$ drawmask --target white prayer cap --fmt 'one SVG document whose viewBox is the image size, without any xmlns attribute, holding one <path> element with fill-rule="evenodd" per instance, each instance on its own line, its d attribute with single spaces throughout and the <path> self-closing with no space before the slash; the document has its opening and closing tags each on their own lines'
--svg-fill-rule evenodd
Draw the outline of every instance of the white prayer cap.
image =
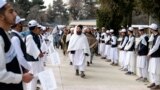
<svg viewBox="0 0 160 90">
<path fill-rule="evenodd" d="M 96 27 L 92 28 L 95 30 L 98 28 Z"/>
<path fill-rule="evenodd" d="M 74 28 L 70 28 L 70 31 L 74 31 Z"/>
<path fill-rule="evenodd" d="M 153 23 L 148 27 L 153 30 L 158 30 L 158 28 L 157 24 Z"/>
<path fill-rule="evenodd" d="M 108 31 L 107 29 L 106 33 L 110 33 L 109 29 Z"/>
<path fill-rule="evenodd" d="M 16 19 L 15 24 L 17 24 L 21 22 L 25 21 L 25 18 L 21 18 L 18 16 L 16 16 Z"/>
<path fill-rule="evenodd" d="M 5 0 L 0 0 L 0 8 L 4 7 L 7 3 L 7 1 Z"/>
<path fill-rule="evenodd" d="M 142 26 L 138 27 L 139 31 L 140 30 L 146 29 Z"/>
<path fill-rule="evenodd" d="M 129 31 L 133 31 L 133 27 L 129 27 L 128 31 L 129 29 Z"/>
<path fill-rule="evenodd" d="M 119 31 L 121 32 L 119 33 L 126 32 L 126 29 L 123 29 Z"/>
<path fill-rule="evenodd" d="M 28 27 L 32 27 L 36 26 L 41 28 L 41 26 L 36 20 L 32 20 L 28 22 Z"/>
<path fill-rule="evenodd" d="M 110 29 L 110 33 L 113 33 L 115 31 L 112 29 Z"/>
<path fill-rule="evenodd" d="M 106 27 L 102 27 L 102 30 L 106 29 L 104 28 Z"/>
</svg>

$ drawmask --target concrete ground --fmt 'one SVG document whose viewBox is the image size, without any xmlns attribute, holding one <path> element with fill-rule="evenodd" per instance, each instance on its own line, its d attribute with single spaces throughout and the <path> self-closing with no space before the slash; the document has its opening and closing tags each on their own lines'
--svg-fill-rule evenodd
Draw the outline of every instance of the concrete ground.
<svg viewBox="0 0 160 90">
<path fill-rule="evenodd" d="M 134 75 L 133 76 L 129 76 L 124 74 L 126 72 L 118 70 L 121 67 L 115 66 L 111 66 L 110 63 L 106 62 L 105 61 L 104 59 L 100 59 L 100 57 L 95 56 L 92 65 L 88 67 L 86 67 L 86 73 L 85 71 L 86 77 L 85 79 L 84 79 L 79 76 L 75 76 L 75 71 L 73 68 L 73 66 L 69 65 L 69 60 L 68 56 L 63 56 L 61 51 L 58 50 L 61 60 L 61 65 L 57 66 L 58 65 L 51 65 L 48 61 L 46 69 L 48 68 L 52 68 L 55 76 L 58 88 L 55 90 L 151 90 L 147 88 L 147 85 L 150 83 L 139 82 L 135 80 L 138 77 Z"/>
</svg>

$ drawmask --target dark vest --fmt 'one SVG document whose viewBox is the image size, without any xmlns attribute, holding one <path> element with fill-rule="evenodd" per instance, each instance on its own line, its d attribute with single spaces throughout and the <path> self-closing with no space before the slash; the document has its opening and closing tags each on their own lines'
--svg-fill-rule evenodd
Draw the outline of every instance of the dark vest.
<svg viewBox="0 0 160 90">
<path fill-rule="evenodd" d="M 129 36 L 125 36 L 122 38 L 121 45 L 123 44 L 126 37 L 127 37 Z M 125 44 L 120 50 L 124 50 L 125 47 L 128 41 L 127 39 L 127 42 Z"/>
<path fill-rule="evenodd" d="M 160 45 L 157 51 L 155 51 L 152 55 L 151 53 L 151 57 L 160 57 Z M 154 36 L 153 44 L 152 47 L 155 45 L 157 38 L 159 35 L 160 34 L 158 34 Z"/>
<path fill-rule="evenodd" d="M 11 37 L 15 36 L 19 38 L 21 47 L 21 49 L 24 55 L 25 59 L 27 59 L 26 56 L 27 58 L 26 53 L 26 46 L 23 40 L 22 39 L 17 33 L 13 32 L 11 33 Z"/>
<path fill-rule="evenodd" d="M 13 60 L 10 62 L 6 64 L 6 69 L 8 72 L 12 72 L 17 74 L 21 74 L 21 72 L 18 61 L 16 55 Z M 21 81 L 19 84 L 10 84 L 0 83 L 0 90 L 23 90 L 23 86 Z M 2 28 L 0 28 L 0 34 L 2 37 L 4 41 L 4 46 L 5 44 L 4 48 L 6 54 L 9 50 L 11 46 L 11 43 L 9 39 L 6 34 Z"/>
<path fill-rule="evenodd" d="M 138 46 L 138 55 L 141 56 L 147 55 L 149 51 L 149 45 L 148 40 L 149 40 L 148 36 L 145 36 L 144 38 L 147 43 L 147 46 L 145 46 L 144 43 L 143 45 L 141 40 Z"/>
<path fill-rule="evenodd" d="M 41 41 L 40 43 L 40 37 L 32 32 L 30 32 L 30 35 L 32 35 L 34 41 L 40 51 L 42 50 L 40 50 L 41 44 L 40 46 Z M 25 60 L 33 62 L 39 61 L 37 57 L 37 59 L 34 59 L 34 57 L 26 53 L 26 57 L 27 59 Z M 25 44 L 26 42 L 26 37 L 25 39 Z"/>
<path fill-rule="evenodd" d="M 31 33 L 32 37 L 33 35 L 33 39 L 37 46 L 40 51 L 41 44 L 40 41 L 40 37 L 32 32 Z"/>
<path fill-rule="evenodd" d="M 117 47 L 118 43 L 117 45 L 117 41 L 116 39 L 116 44 L 110 46 L 113 47 Z M 111 37 L 111 41 L 114 41 L 112 39 Z"/>
<path fill-rule="evenodd" d="M 101 39 L 104 39 L 106 37 L 103 35 L 101 35 Z M 101 43 L 105 43 L 105 41 L 103 40 L 101 40 Z M 103 34 L 103 33 L 102 32 L 102 34 Z"/>
<path fill-rule="evenodd" d="M 131 37 L 134 37 L 134 42 L 131 47 L 128 51 L 134 51 L 135 49 L 135 36 L 134 35 Z M 130 42 L 131 41 L 128 41 L 128 45 Z"/>
<path fill-rule="evenodd" d="M 23 40 L 22 39 L 17 33 L 13 32 L 11 33 L 11 37 L 16 36 L 20 41 L 21 51 L 22 49 L 23 54 L 25 59 L 27 60 L 27 59 L 26 46 Z M 23 73 L 26 69 L 22 66 L 21 66 L 23 71 Z"/>
<path fill-rule="evenodd" d="M 111 37 L 110 40 L 109 39 L 106 43 L 106 45 L 110 45 L 111 43 L 110 44 L 111 40 Z M 109 36 L 108 34 L 107 36 Z"/>
</svg>

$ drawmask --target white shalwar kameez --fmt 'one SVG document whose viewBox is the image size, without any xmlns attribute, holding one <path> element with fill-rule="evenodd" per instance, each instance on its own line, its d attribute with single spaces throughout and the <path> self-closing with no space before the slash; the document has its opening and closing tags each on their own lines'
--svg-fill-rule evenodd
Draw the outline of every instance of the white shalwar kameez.
<svg viewBox="0 0 160 90">
<path fill-rule="evenodd" d="M 139 56 L 138 54 L 137 59 L 137 68 L 138 68 L 140 73 L 140 77 L 147 78 L 148 73 L 147 68 L 148 70 L 148 59 L 147 55 L 143 55 Z M 147 46 L 147 41 L 145 40 L 146 34 L 145 34 L 140 37 L 140 41 L 143 45 Z M 146 52 L 145 50 L 144 52 Z M 139 47 L 138 46 L 138 48 L 139 48 Z"/>
<path fill-rule="evenodd" d="M 118 54 L 117 41 L 117 37 L 115 36 L 111 36 L 111 41 L 112 39 L 111 44 L 110 54 L 111 56 L 110 57 L 112 62 L 115 64 L 118 64 Z"/>
<path fill-rule="evenodd" d="M 133 46 L 134 48 L 136 47 L 132 45 L 134 45 L 135 41 L 135 37 L 133 36 L 129 36 L 129 40 L 126 45 L 124 50 L 128 51 L 126 53 L 125 69 L 128 69 L 128 71 L 135 73 L 136 65 L 135 55 L 135 51 L 134 50 L 130 51 L 128 50 L 131 49 Z"/>
<path fill-rule="evenodd" d="M 126 51 L 124 50 L 124 46 L 125 47 L 128 40 L 128 38 L 129 37 L 125 36 L 123 41 L 121 41 L 120 45 L 117 47 L 120 49 L 119 52 L 119 61 L 121 68 L 125 69 L 125 65 L 126 57 Z"/>
<path fill-rule="evenodd" d="M 105 46 L 105 53 L 106 59 L 109 59 L 107 60 L 111 59 L 110 54 L 110 50 L 111 46 L 110 42 L 111 36 L 109 35 L 108 34 L 105 40 L 106 45 Z"/>
<path fill-rule="evenodd" d="M 100 45 L 100 53 L 101 57 L 105 57 L 105 41 L 106 33 L 102 33 L 101 35 L 100 42 L 101 40 Z"/>
<path fill-rule="evenodd" d="M 149 61 L 149 66 L 148 70 L 150 75 L 151 83 L 155 83 L 156 85 L 160 85 L 160 57 L 151 57 Z M 159 49 L 160 45 L 160 34 L 157 38 L 157 39 L 154 46 L 151 48 L 148 55 L 150 55 L 157 51 Z"/>
<path fill-rule="evenodd" d="M 30 64 L 31 68 L 30 74 L 31 73 L 35 76 L 30 83 L 27 84 L 27 90 L 36 90 L 37 82 L 38 78 L 37 75 L 41 70 L 40 66 L 41 68 L 41 62 L 39 61 L 34 61 L 32 62 L 27 62 Z M 26 38 L 26 49 L 28 54 L 34 57 L 34 59 L 38 58 L 40 53 L 40 51 L 37 46 L 33 39 L 33 36 L 32 35 L 28 35 Z"/>
</svg>

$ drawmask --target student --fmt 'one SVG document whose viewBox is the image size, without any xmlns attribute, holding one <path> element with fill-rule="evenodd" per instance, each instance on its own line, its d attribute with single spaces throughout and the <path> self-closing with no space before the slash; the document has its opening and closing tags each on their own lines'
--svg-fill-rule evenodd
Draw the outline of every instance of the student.
<svg viewBox="0 0 160 90">
<path fill-rule="evenodd" d="M 0 3 L 0 58 L 1 56 L 0 63 L 0 89 L 3 90 L 24 90 L 23 86 L 23 82 L 27 83 L 31 81 L 33 77 L 33 75 L 29 73 L 22 73 L 22 68 L 21 68 L 17 59 L 17 55 L 16 54 L 15 49 L 12 45 L 8 36 L 8 33 L 7 33 L 10 28 L 11 25 L 15 24 L 16 15 L 17 15 L 12 6 L 4 0 L 1 0 Z"/>
</svg>

